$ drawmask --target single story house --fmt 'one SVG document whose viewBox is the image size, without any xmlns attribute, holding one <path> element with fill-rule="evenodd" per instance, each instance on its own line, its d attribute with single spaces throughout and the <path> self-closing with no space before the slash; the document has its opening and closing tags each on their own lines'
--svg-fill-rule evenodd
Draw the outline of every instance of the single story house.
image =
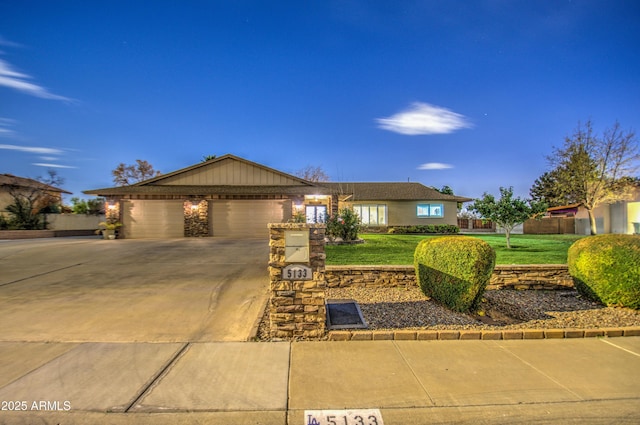
<svg viewBox="0 0 640 425">
<path fill-rule="evenodd" d="M 28 199 L 33 202 L 34 209 L 39 210 L 49 205 L 62 205 L 62 194 L 71 194 L 71 192 L 52 186 L 43 183 L 33 179 L 15 176 L 11 174 L 0 174 L 0 214 L 3 214 L 8 206 L 15 203 L 15 196 Z"/>
<path fill-rule="evenodd" d="M 230 237 L 266 237 L 268 233 L 267 222 L 289 222 L 295 215 L 304 214 L 306 222 L 321 222 L 329 212 L 334 213 L 343 206 L 350 206 L 359 214 L 364 224 L 371 226 L 383 226 L 429 224 L 456 224 L 457 203 L 471 199 L 441 193 L 418 183 L 342 183 L 312 182 L 227 153 L 223 156 L 128 186 L 89 190 L 83 193 L 106 197 L 108 216 L 117 217 L 122 223 L 121 235 L 126 238 L 165 238 L 203 236 Z"/>
</svg>

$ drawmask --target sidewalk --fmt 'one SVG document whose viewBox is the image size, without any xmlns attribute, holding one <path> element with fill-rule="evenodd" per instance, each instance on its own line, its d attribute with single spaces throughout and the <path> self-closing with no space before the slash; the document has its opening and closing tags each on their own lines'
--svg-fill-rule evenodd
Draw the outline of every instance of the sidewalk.
<svg viewBox="0 0 640 425">
<path fill-rule="evenodd" d="M 50 423 L 55 424 L 305 424 L 304 410 L 380 408 L 385 425 L 465 423 L 471 424 L 640 423 L 640 337 L 548 340 L 450 341 L 377 341 L 266 343 L 247 342 L 193 343 L 48 343 L 0 342 L 0 424 Z M 25 411 L 6 411 L 18 408 Z"/>
</svg>

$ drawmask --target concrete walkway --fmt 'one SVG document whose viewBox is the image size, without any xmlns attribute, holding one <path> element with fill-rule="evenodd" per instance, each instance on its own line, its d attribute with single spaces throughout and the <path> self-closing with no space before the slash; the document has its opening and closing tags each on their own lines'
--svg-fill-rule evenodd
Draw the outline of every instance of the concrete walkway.
<svg viewBox="0 0 640 425">
<path fill-rule="evenodd" d="M 240 342 L 174 343 L 70 343 L 0 342 L 0 424 L 279 424 L 306 424 L 304 410 L 380 408 L 385 425 L 465 423 L 482 424 L 593 424 L 638 424 L 640 418 L 640 337 L 552 340 L 446 341 L 280 342 L 276 343 Z M 18 408 L 25 411 L 6 411 Z"/>
</svg>

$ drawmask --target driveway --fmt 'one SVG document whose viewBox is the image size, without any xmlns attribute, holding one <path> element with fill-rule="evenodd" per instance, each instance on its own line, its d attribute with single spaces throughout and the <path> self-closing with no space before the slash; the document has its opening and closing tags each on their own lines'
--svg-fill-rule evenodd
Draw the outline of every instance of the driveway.
<svg viewBox="0 0 640 425">
<path fill-rule="evenodd" d="M 67 342 L 178 342 L 240 341 L 247 339 L 256 320 L 261 313 L 268 295 L 268 240 L 240 240 L 209 238 L 194 238 L 159 240 L 119 240 L 111 241 L 92 238 L 65 238 L 0 241 L 0 341 Z"/>
</svg>

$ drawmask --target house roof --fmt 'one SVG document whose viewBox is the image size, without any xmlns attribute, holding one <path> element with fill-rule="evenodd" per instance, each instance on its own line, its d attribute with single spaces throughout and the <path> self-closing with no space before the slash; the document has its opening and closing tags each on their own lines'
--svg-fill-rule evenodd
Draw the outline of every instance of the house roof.
<svg viewBox="0 0 640 425">
<path fill-rule="evenodd" d="M 33 179 L 15 176 L 11 174 L 0 174 L 0 186 L 11 186 L 29 188 L 35 188 L 53 192 L 69 194 L 73 193 L 63 189 L 48 185 Z"/>
<path fill-rule="evenodd" d="M 172 172 L 151 178 L 132 185 L 89 190 L 82 193 L 104 196 L 133 195 L 185 195 L 189 196 L 216 195 L 310 195 L 315 194 L 322 195 L 329 194 L 329 189 L 297 177 L 233 155 L 229 154 Z"/>
<path fill-rule="evenodd" d="M 473 199 L 459 196 L 443 194 L 436 190 L 416 182 L 323 182 L 318 184 L 331 188 L 334 193 L 340 195 L 349 196 L 345 200 L 351 201 L 396 200 L 435 200 L 465 202 L 470 201 Z"/>
<path fill-rule="evenodd" d="M 443 194 L 434 189 L 415 182 L 380 183 L 376 182 L 312 182 L 229 154 L 131 185 L 99 189 L 87 190 L 82 193 L 104 196 L 139 195 L 177 195 L 194 196 L 217 195 L 341 195 L 344 200 L 354 201 L 365 200 L 435 200 L 463 202 L 470 201 L 470 198 Z"/>
<path fill-rule="evenodd" d="M 547 211 L 550 212 L 558 211 L 571 210 L 579 208 L 582 204 L 580 203 L 573 203 L 575 204 L 564 205 L 552 207 L 548 208 Z"/>
</svg>

